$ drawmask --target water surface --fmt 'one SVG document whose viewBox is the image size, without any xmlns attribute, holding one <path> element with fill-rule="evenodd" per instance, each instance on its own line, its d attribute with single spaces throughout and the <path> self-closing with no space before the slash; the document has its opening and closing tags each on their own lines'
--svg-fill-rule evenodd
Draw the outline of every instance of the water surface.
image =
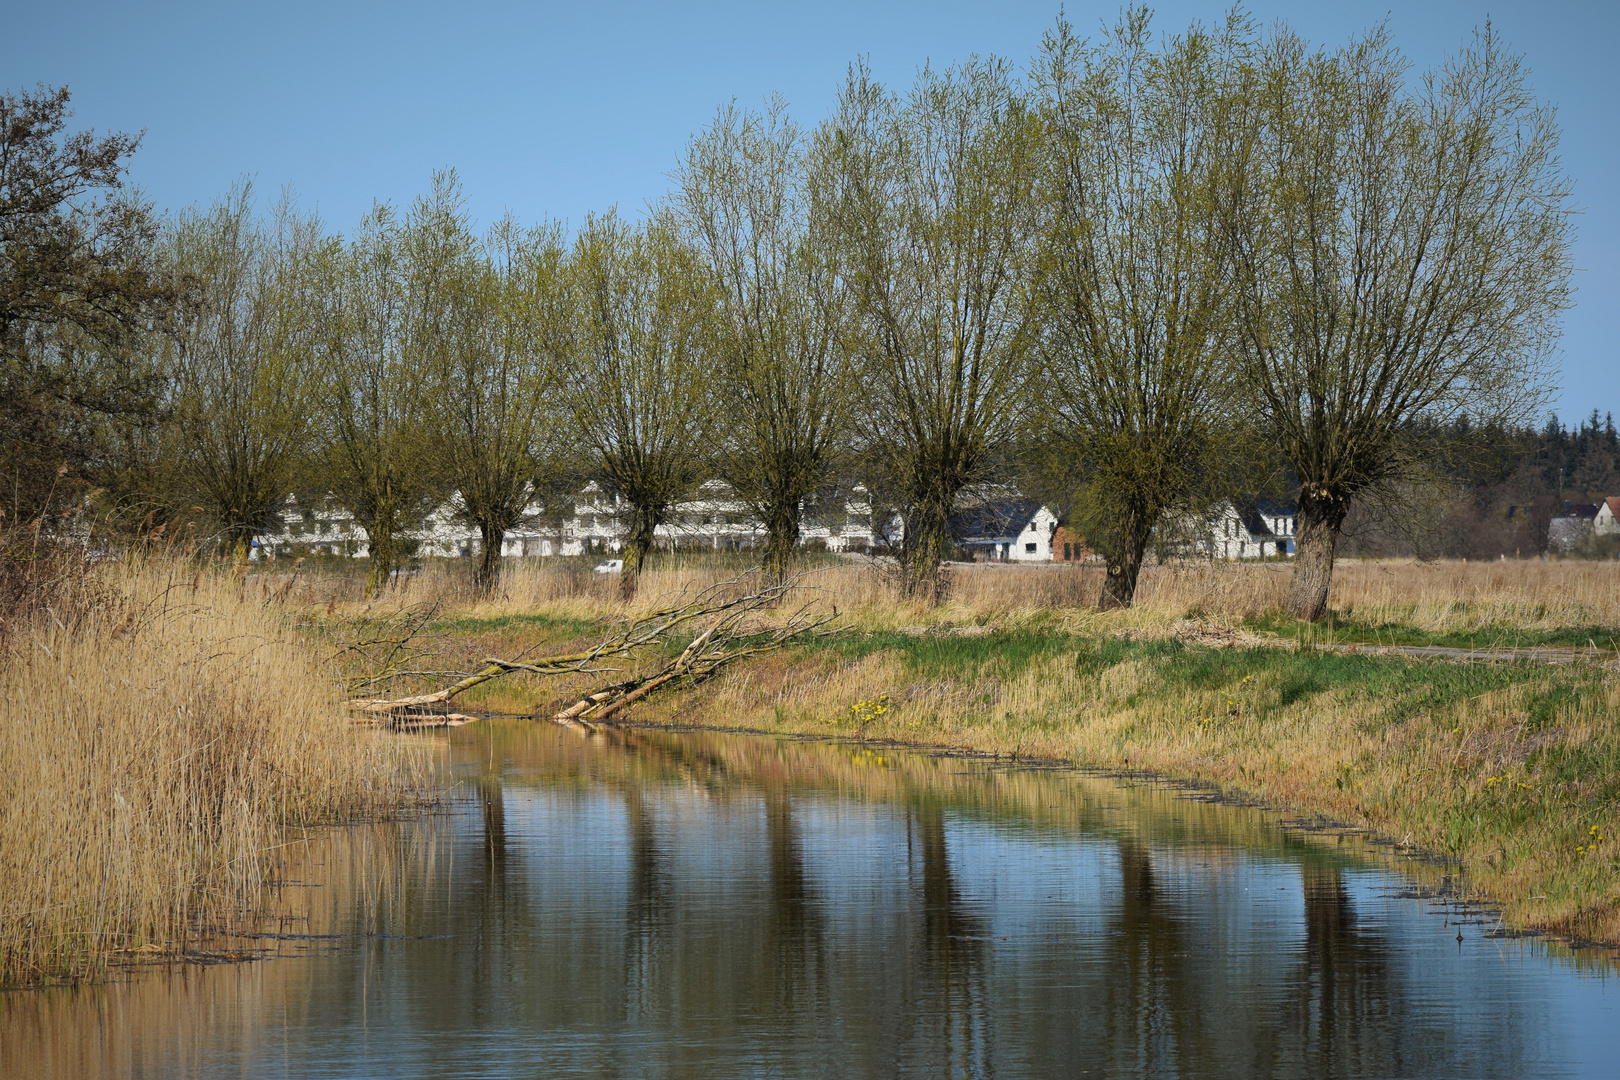
<svg viewBox="0 0 1620 1080">
<path fill-rule="evenodd" d="M 448 735 L 467 798 L 436 821 L 340 830 L 290 854 L 287 917 L 256 942 L 282 958 L 148 974 L 89 990 L 3 995 L 0 1074 L 9 1077 L 1512 1077 L 1613 1076 L 1620 1072 L 1620 1011 L 1608 960 L 1488 935 L 1495 920 L 1427 895 L 1444 883 L 1436 867 L 1397 868 L 1353 838 L 1288 831 L 1273 814 L 1118 779 L 820 742 L 630 730 L 585 737 L 546 725 L 475 726 Z"/>
</svg>

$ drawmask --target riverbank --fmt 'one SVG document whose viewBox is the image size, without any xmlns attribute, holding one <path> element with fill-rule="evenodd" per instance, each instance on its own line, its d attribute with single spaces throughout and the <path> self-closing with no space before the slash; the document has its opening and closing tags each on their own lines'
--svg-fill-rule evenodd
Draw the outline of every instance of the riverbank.
<svg viewBox="0 0 1620 1080">
<path fill-rule="evenodd" d="M 1286 566 L 1162 570 L 1137 609 L 1103 616 L 1082 606 L 1089 580 L 1064 569 L 975 568 L 948 605 L 924 610 L 883 598 L 879 581 L 864 599 L 851 581 L 834 582 L 821 602 L 842 605 L 843 633 L 735 670 L 695 690 L 645 702 L 629 718 L 644 723 L 821 735 L 1060 760 L 1103 769 L 1140 770 L 1201 783 L 1305 817 L 1333 819 L 1454 862 L 1475 894 L 1501 907 L 1509 926 L 1580 940 L 1620 942 L 1620 847 L 1614 840 L 1620 787 L 1620 689 L 1610 652 L 1620 620 L 1620 571 L 1610 565 L 1539 564 L 1349 564 L 1339 576 L 1333 622 L 1311 628 L 1275 614 Z M 447 640 L 469 655 L 501 655 L 523 643 L 584 641 L 607 608 L 593 598 L 575 595 L 518 609 L 511 601 L 462 609 L 439 623 Z M 1580 643 L 1588 649 L 1573 663 L 1485 662 L 1317 650 L 1312 645 L 1350 641 L 1521 646 Z M 464 708 L 543 713 L 582 685 L 513 679 L 458 699 Z"/>
<path fill-rule="evenodd" d="M 63 557 L 37 588 L 49 590 L 8 612 L 0 671 L 0 986 L 92 978 L 121 963 L 185 955 L 198 941 L 239 927 L 259 914 L 285 838 L 306 825 L 376 819 L 424 796 L 422 748 L 353 729 L 344 722 L 339 688 L 320 652 L 235 574 L 164 558 L 88 564 Z"/>
<path fill-rule="evenodd" d="M 1172 636 L 1154 639 L 1017 632 L 968 638 L 867 635 L 772 659 L 681 698 L 668 698 L 636 714 L 642 722 L 841 736 L 1015 756 L 1050 758 L 1106 769 L 1144 771 L 1201 783 L 1299 815 L 1343 822 L 1456 862 L 1470 889 L 1502 908 L 1508 925 L 1581 940 L 1620 941 L 1620 848 L 1613 842 L 1614 807 L 1620 803 L 1620 694 L 1613 675 L 1591 665 L 1465 664 L 1381 656 L 1324 654 L 1267 646 L 1223 648 Z"/>
</svg>

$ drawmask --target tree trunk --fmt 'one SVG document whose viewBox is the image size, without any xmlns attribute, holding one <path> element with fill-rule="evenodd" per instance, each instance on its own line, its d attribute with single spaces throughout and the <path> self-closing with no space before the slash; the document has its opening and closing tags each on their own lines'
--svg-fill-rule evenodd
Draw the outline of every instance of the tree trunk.
<svg viewBox="0 0 1620 1080">
<path fill-rule="evenodd" d="M 641 571 L 647 554 L 654 544 L 656 529 L 662 515 L 659 510 L 651 507 L 632 506 L 629 528 L 624 549 L 620 581 L 620 599 L 625 602 L 633 600 L 637 591 Z"/>
<path fill-rule="evenodd" d="M 902 550 L 905 556 L 904 575 L 904 591 L 906 596 L 936 605 L 942 598 L 944 584 L 941 566 L 950 541 L 949 530 L 948 500 L 931 496 L 917 506 L 906 525 L 907 533 L 902 542 Z"/>
<path fill-rule="evenodd" d="M 767 532 L 763 563 L 768 580 L 778 583 L 786 579 L 797 551 L 800 532 L 799 499 L 775 499 L 766 506 L 765 523 Z"/>
<path fill-rule="evenodd" d="M 1307 621 L 1317 621 L 1326 614 L 1337 540 L 1347 511 L 1347 501 L 1324 489 L 1313 490 L 1306 484 L 1300 499 L 1295 561 L 1285 605 L 1288 613 Z"/>
<path fill-rule="evenodd" d="M 475 593 L 482 598 L 494 593 L 499 585 L 502 555 L 501 550 L 506 530 L 493 522 L 479 521 L 481 548 L 479 564 L 475 574 Z"/>
<path fill-rule="evenodd" d="M 1132 607 L 1151 529 L 1141 527 L 1129 530 L 1119 539 L 1117 552 L 1107 552 L 1106 576 L 1098 604 L 1100 612 Z"/>
<path fill-rule="evenodd" d="M 392 529 L 378 522 L 367 524 L 368 540 L 368 576 L 366 594 L 368 598 L 379 596 L 388 586 L 395 562 L 395 540 Z"/>
</svg>

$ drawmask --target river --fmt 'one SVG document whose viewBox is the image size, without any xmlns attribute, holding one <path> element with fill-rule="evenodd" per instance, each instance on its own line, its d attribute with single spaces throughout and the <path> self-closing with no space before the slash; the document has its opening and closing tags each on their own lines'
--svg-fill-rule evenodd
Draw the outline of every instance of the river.
<svg viewBox="0 0 1620 1080">
<path fill-rule="evenodd" d="M 1398 860 L 1352 835 L 1288 828 L 1276 814 L 1145 781 L 856 745 L 750 736 L 626 729 L 586 736 L 547 725 L 486 724 L 444 733 L 461 791 L 449 812 L 426 820 L 330 830 L 289 850 L 281 916 L 250 943 L 277 958 L 139 972 L 96 987 L 0 994 L 0 1075 L 7 1077 L 1590 1077 L 1620 1075 L 1620 994 L 1611 957 L 1498 936 L 1494 916 L 1446 900 L 1442 868 Z"/>
</svg>

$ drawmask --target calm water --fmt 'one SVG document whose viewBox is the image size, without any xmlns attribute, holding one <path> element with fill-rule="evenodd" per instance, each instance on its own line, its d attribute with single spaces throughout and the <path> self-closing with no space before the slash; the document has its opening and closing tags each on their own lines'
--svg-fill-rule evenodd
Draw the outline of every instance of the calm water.
<svg viewBox="0 0 1620 1080">
<path fill-rule="evenodd" d="M 1487 936 L 1493 922 L 1420 896 L 1440 882 L 1433 867 L 1395 874 L 1350 838 L 1291 833 L 1262 811 L 1211 804 L 1163 788 L 1055 771 L 767 738 L 628 732 L 583 737 L 543 725 L 472 727 L 449 736 L 471 799 L 436 821 L 344 830 L 291 853 L 290 916 L 258 941 L 282 958 L 150 974 L 99 989 L 0 995 L 0 1075 L 40 1076 L 245 1077 L 1535 1077 L 1620 1075 L 1620 995 L 1609 959 Z"/>
</svg>

